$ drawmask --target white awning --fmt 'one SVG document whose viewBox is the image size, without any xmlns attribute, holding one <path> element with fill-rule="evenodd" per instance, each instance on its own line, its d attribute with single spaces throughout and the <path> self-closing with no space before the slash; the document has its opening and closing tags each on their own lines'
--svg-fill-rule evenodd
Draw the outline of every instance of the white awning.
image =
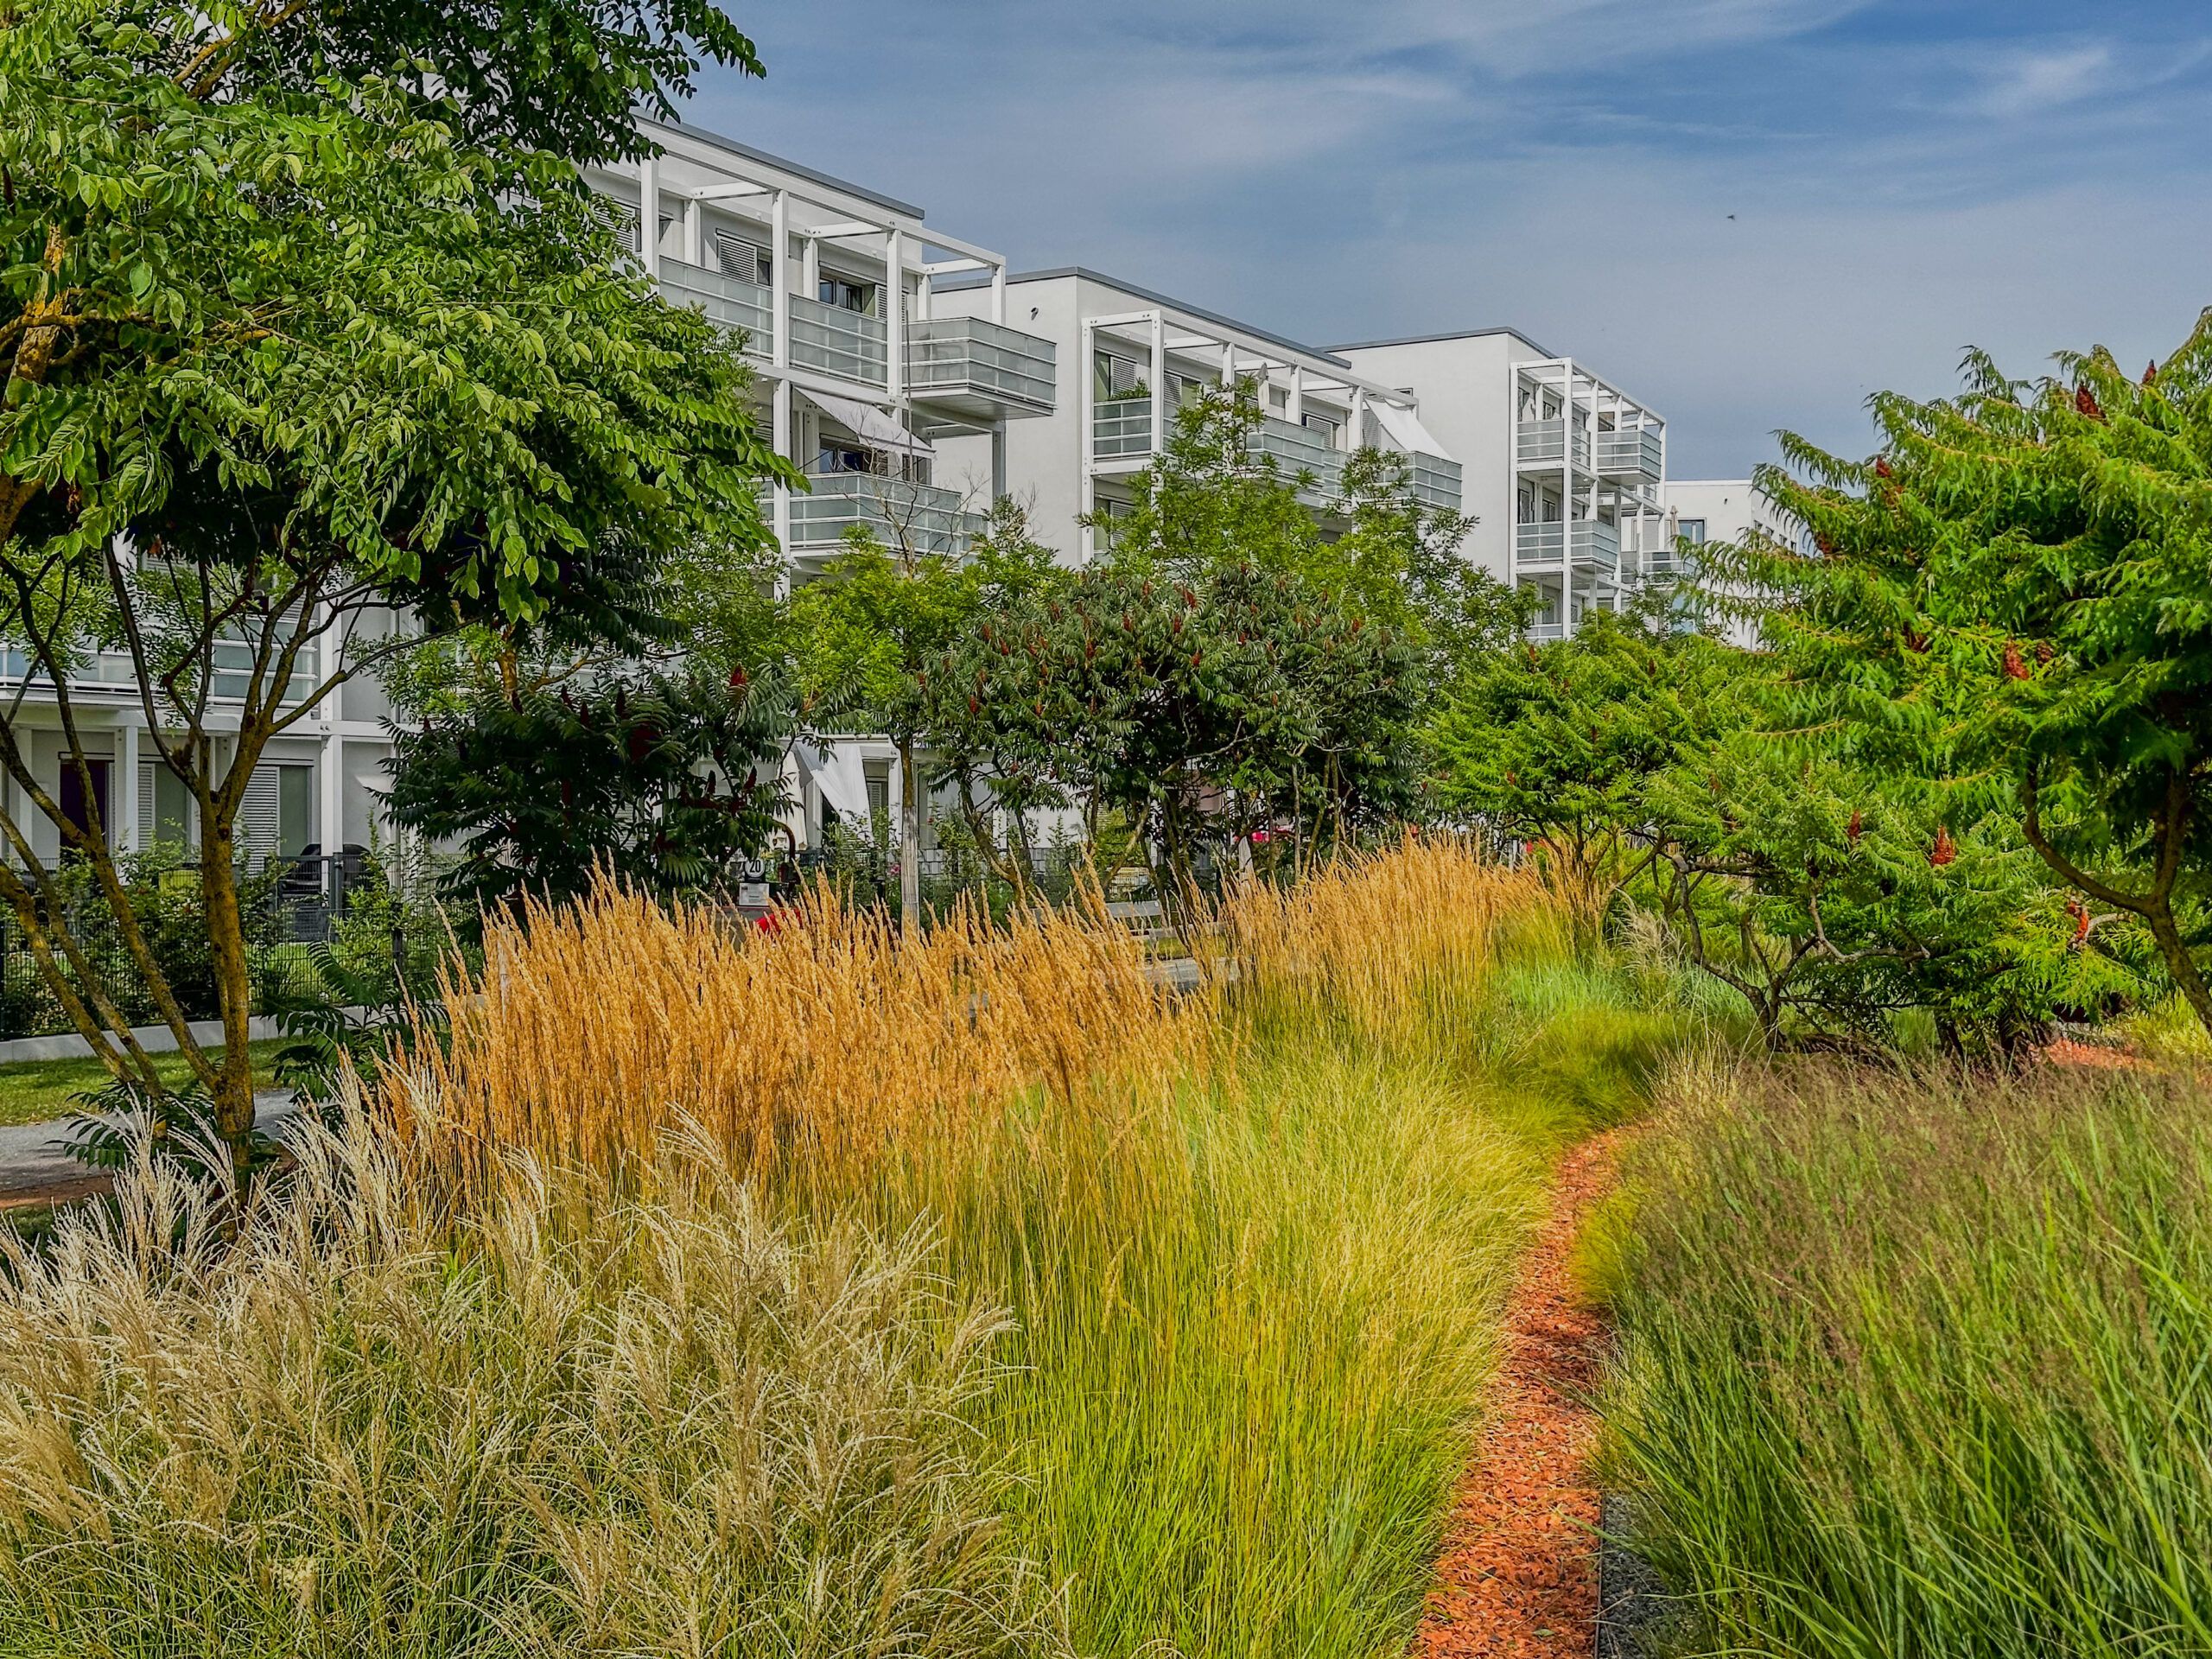
<svg viewBox="0 0 2212 1659">
<path fill-rule="evenodd" d="M 809 403 L 854 434 L 868 447 L 893 453 L 935 459 L 935 449 L 927 441 L 912 434 L 891 416 L 868 404 L 814 391 L 796 389 Z"/>
<path fill-rule="evenodd" d="M 833 742 L 826 754 L 802 742 L 792 749 L 804 774 L 814 782 L 823 799 L 835 809 L 841 821 L 864 830 L 870 821 L 865 772 L 854 744 Z"/>
<path fill-rule="evenodd" d="M 1442 459 L 1452 459 L 1448 450 L 1425 428 L 1414 410 L 1372 398 L 1368 404 L 1386 434 L 1403 452 L 1425 454 Z"/>
</svg>

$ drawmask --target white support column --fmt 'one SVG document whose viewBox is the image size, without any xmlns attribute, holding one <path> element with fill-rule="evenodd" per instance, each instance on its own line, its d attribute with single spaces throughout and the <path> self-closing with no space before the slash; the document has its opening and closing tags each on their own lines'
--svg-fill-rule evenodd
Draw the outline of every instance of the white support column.
<svg viewBox="0 0 2212 1659">
<path fill-rule="evenodd" d="M 886 235 L 886 259 L 885 315 L 887 349 L 887 392 L 894 404 L 904 398 L 906 375 L 905 355 L 905 299 L 904 239 L 901 232 L 894 226 Z"/>
<path fill-rule="evenodd" d="M 792 392 L 788 378 L 778 378 L 772 390 L 772 442 L 777 454 L 788 460 L 798 461 L 794 453 Z M 778 578 L 779 596 L 788 592 L 791 559 L 789 552 L 791 512 L 791 491 L 788 486 L 779 484 L 773 487 L 772 499 L 772 527 L 779 550 L 784 551 Z"/>
<path fill-rule="evenodd" d="M 1303 424 L 1303 370 L 1301 365 L 1293 364 L 1289 367 L 1289 382 L 1287 418 L 1294 425 Z"/>
<path fill-rule="evenodd" d="M 1001 417 L 993 424 L 991 430 L 991 447 L 992 500 L 994 504 L 1008 494 L 1007 477 L 1007 423 Z"/>
<path fill-rule="evenodd" d="M 1151 455 L 1157 457 L 1165 448 L 1166 420 L 1166 361 L 1164 313 L 1155 310 L 1150 316 Z"/>
<path fill-rule="evenodd" d="M 1224 390 L 1233 390 L 1236 381 L 1236 351 L 1233 341 L 1223 341 L 1220 375 L 1221 384 Z"/>
<path fill-rule="evenodd" d="M 990 321 L 1003 327 L 1006 321 L 1006 267 L 1001 262 L 994 264 L 991 269 Z"/>
<path fill-rule="evenodd" d="M 1364 388 L 1355 386 L 1351 391 L 1350 423 L 1351 428 L 1345 449 L 1354 452 L 1366 446 L 1366 419 L 1368 410 L 1368 397 Z"/>
<path fill-rule="evenodd" d="M 682 222 L 685 262 L 702 268 L 706 264 L 704 247 L 703 207 L 696 197 L 687 197 L 683 200 Z"/>
<path fill-rule="evenodd" d="M 115 766 L 120 775 L 113 780 L 111 791 L 117 822 L 110 827 L 117 849 L 128 854 L 143 850 L 140 842 L 140 727 L 127 717 L 115 733 Z"/>
<path fill-rule="evenodd" d="M 343 816 L 345 738 L 335 730 L 324 739 L 320 772 L 321 797 L 319 836 L 324 855 L 337 855 L 345 844 Z"/>
<path fill-rule="evenodd" d="M 647 276 L 658 280 L 659 273 L 659 190 L 657 157 L 648 155 L 640 158 L 637 165 L 639 185 L 639 233 L 640 263 Z"/>
<path fill-rule="evenodd" d="M 1088 320 L 1080 324 L 1077 375 L 1079 460 L 1077 500 L 1079 513 L 1088 514 L 1092 509 L 1092 482 L 1095 462 L 1095 385 L 1096 375 L 1095 329 Z M 1088 524 L 1079 527 L 1079 558 L 1086 568 L 1094 559 L 1095 533 Z"/>
<path fill-rule="evenodd" d="M 809 298 L 818 298 L 820 277 L 820 245 L 817 238 L 801 232 L 801 275 L 800 288 L 803 294 Z"/>
<path fill-rule="evenodd" d="M 771 362 L 779 369 L 789 365 L 791 274 L 789 267 L 790 226 L 787 193 L 779 189 L 773 193 L 771 208 L 772 239 L 772 323 Z"/>
</svg>

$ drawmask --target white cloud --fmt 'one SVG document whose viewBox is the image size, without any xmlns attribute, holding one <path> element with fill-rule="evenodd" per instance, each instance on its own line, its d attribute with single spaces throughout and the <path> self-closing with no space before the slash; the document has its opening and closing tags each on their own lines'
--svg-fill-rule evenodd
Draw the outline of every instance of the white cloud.
<svg viewBox="0 0 2212 1659">
<path fill-rule="evenodd" d="M 2052 111 L 2097 95 L 2108 88 L 2114 78 L 2115 55 L 2110 45 L 2100 41 L 2059 48 L 2007 54 L 1987 68 L 1986 86 L 1974 104 L 1981 112 L 1999 119 L 2011 119 Z"/>
</svg>

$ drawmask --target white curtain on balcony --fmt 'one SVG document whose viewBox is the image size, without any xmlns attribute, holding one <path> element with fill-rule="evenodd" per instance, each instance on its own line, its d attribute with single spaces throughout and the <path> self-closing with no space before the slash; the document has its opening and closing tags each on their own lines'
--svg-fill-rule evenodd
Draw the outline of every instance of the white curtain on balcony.
<svg viewBox="0 0 2212 1659">
<path fill-rule="evenodd" d="M 823 800 L 835 809 L 839 819 L 848 826 L 865 828 L 869 821 L 866 779 L 862 760 L 856 745 L 848 742 L 833 744 L 826 755 L 804 743 L 793 747 L 802 774 L 815 784 Z"/>
<path fill-rule="evenodd" d="M 1448 450 L 1428 432 L 1414 410 L 1376 400 L 1370 402 L 1369 409 L 1395 447 L 1408 453 L 1421 453 L 1443 459 L 1452 459 Z"/>
<path fill-rule="evenodd" d="M 894 454 L 935 460 L 936 451 L 927 441 L 912 434 L 891 416 L 872 405 L 859 401 L 812 391 L 801 391 L 799 395 L 829 417 L 855 434 L 866 447 Z"/>
</svg>

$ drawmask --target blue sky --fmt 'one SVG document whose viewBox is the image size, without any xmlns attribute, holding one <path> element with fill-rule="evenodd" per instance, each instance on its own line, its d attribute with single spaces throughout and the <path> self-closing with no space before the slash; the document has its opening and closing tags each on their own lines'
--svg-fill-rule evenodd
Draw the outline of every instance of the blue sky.
<svg viewBox="0 0 2212 1659">
<path fill-rule="evenodd" d="M 1316 344 L 1507 323 L 1595 368 L 1667 414 L 1675 476 L 1739 476 L 1772 454 L 1779 426 L 1854 454 L 1871 447 L 1863 400 L 1881 386 L 1933 396 L 1951 390 L 1961 347 L 1986 346 L 2017 373 L 2040 372 L 2051 350 L 2104 342 L 2131 365 L 2177 344 L 2212 296 L 2212 5 L 2005 0 L 841 0 L 837 5 L 739 7 L 770 68 L 765 82 L 709 71 L 689 113 L 702 124 L 925 205 L 931 221 L 1008 253 L 1017 269 L 1083 263 Z"/>
</svg>

